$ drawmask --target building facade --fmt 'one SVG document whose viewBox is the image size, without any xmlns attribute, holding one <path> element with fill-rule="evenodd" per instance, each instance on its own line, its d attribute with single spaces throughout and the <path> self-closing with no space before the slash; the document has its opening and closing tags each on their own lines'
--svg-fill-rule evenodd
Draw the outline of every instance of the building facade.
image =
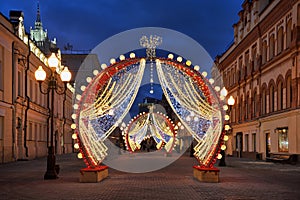
<svg viewBox="0 0 300 200">
<path fill-rule="evenodd" d="M 221 74 L 224 81 L 224 85 L 228 90 L 228 96 L 232 95 L 235 99 L 235 104 L 230 113 L 230 121 L 232 129 L 230 130 L 229 139 L 227 143 L 227 154 L 240 157 L 259 158 L 265 159 L 273 153 L 292 154 L 300 154 L 300 50 L 299 46 L 300 42 L 300 2 L 296 0 L 245 0 L 242 5 L 242 9 L 239 13 L 240 20 L 233 25 L 234 31 L 234 43 L 221 55 L 216 57 L 215 63 Z"/>
<path fill-rule="evenodd" d="M 23 22 L 24 17 L 22 11 L 11 11 L 9 19 L 0 13 L 0 163 L 22 160 L 33 159 L 39 157 L 46 156 L 50 139 L 49 114 L 49 110 L 51 103 L 48 95 L 43 95 L 40 91 L 38 82 L 35 80 L 34 73 L 39 66 L 43 67 L 49 77 L 50 73 L 50 69 L 47 65 L 47 57 L 37 45 L 31 40 L 29 35 L 26 34 Z M 72 131 L 70 127 L 71 123 L 72 106 L 71 102 L 72 96 L 72 92 L 68 89 L 66 95 L 55 95 L 54 110 L 54 139 L 55 151 L 57 154 L 73 152 Z M 49 83 L 45 80 L 42 84 L 42 89 L 46 91 Z M 58 80 L 58 86 L 63 88 L 63 83 Z M 57 55 L 60 57 L 60 50 Z"/>
</svg>

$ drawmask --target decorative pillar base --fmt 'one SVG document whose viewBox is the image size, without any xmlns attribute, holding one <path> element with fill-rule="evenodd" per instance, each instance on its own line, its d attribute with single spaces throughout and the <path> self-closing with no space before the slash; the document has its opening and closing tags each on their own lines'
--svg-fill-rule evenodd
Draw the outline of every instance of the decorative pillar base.
<svg viewBox="0 0 300 200">
<path fill-rule="evenodd" d="M 220 170 L 217 168 L 206 168 L 198 166 L 193 166 L 193 171 L 194 177 L 200 181 L 200 182 L 204 182 L 217 183 L 219 182 L 219 174 Z"/>
<path fill-rule="evenodd" d="M 106 166 L 99 166 L 95 168 L 84 168 L 80 170 L 80 177 L 79 181 L 82 183 L 96 183 L 101 181 L 107 177 L 108 175 L 108 167 Z"/>
</svg>

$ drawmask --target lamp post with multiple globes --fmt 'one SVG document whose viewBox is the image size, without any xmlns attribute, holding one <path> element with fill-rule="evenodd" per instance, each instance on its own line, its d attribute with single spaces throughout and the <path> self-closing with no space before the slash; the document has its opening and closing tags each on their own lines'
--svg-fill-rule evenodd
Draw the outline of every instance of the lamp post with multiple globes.
<svg viewBox="0 0 300 200">
<path fill-rule="evenodd" d="M 53 115 L 54 109 L 54 92 L 55 92 L 59 95 L 67 94 L 66 93 L 67 88 L 67 84 L 71 79 L 71 74 L 67 67 L 63 67 L 65 68 L 60 72 L 60 78 L 63 83 L 64 83 L 64 87 L 62 88 L 58 86 L 57 81 L 58 80 L 56 70 L 57 70 L 59 65 L 59 61 L 55 54 L 56 53 L 52 53 L 50 57 L 48 59 L 48 65 L 51 69 L 51 73 L 49 77 L 48 87 L 47 87 L 46 91 L 43 91 L 42 86 L 43 81 L 45 81 L 47 75 L 42 66 L 38 66 L 40 67 L 35 71 L 35 77 L 36 79 L 39 83 L 40 93 L 50 95 L 51 99 L 51 103 L 49 112 L 50 116 L 50 144 L 51 145 L 47 144 L 48 148 L 47 165 L 47 170 L 44 176 L 44 179 L 54 179 L 58 178 L 56 170 L 56 160 L 54 150 L 54 143 L 53 139 L 54 135 L 54 113 Z"/>
<path fill-rule="evenodd" d="M 230 96 L 227 100 L 228 109 L 227 110 L 227 115 L 231 115 L 230 114 L 232 107 L 235 103 L 235 98 L 234 100 L 233 96 Z M 219 166 L 226 166 L 225 157 L 225 152 L 226 146 L 224 145 L 225 148 L 223 150 L 221 146 L 221 149 L 220 153 L 222 156 L 219 162 Z M 225 86 L 221 91 L 221 95 L 225 97 L 226 97 L 228 93 L 226 89 L 225 90 Z M 225 125 L 225 130 L 228 131 L 226 128 L 226 127 Z"/>
</svg>

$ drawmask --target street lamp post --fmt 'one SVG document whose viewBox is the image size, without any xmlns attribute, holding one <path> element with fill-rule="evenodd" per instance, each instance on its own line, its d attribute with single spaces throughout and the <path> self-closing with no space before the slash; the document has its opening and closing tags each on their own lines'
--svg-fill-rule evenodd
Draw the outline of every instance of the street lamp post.
<svg viewBox="0 0 300 200">
<path fill-rule="evenodd" d="M 57 86 L 57 79 L 56 74 L 55 72 L 59 64 L 59 62 L 55 54 L 56 53 L 52 53 L 50 57 L 48 59 L 48 65 L 51 69 L 51 74 L 49 80 L 48 86 L 46 91 L 43 91 L 42 86 L 42 82 L 45 81 L 46 77 L 46 73 L 41 65 L 35 72 L 35 77 L 36 79 L 39 83 L 40 92 L 43 94 L 51 95 L 51 104 L 49 112 L 50 116 L 50 145 L 47 144 L 48 148 L 47 165 L 47 170 L 44 176 L 44 179 L 56 179 L 58 178 L 57 173 L 55 168 L 56 162 L 56 160 L 54 150 L 54 143 L 53 139 L 54 133 L 54 113 L 53 115 L 54 109 L 54 93 L 55 91 L 58 95 L 62 95 L 66 93 L 66 86 L 68 82 L 69 82 L 71 78 L 71 74 L 67 67 L 64 67 L 63 71 L 61 71 L 60 76 L 61 81 L 64 83 L 64 87 L 62 89 Z"/>
<path fill-rule="evenodd" d="M 234 96 L 230 96 L 227 101 L 228 108 L 227 112 L 229 116 L 230 115 L 232 107 L 235 103 L 235 101 L 233 97 Z M 225 149 L 221 149 L 220 153 L 222 156 L 219 163 L 219 166 L 226 166 L 225 157 Z M 226 90 L 226 94 L 225 96 L 227 95 L 227 91 Z M 226 128 L 225 130 L 227 131 Z"/>
</svg>

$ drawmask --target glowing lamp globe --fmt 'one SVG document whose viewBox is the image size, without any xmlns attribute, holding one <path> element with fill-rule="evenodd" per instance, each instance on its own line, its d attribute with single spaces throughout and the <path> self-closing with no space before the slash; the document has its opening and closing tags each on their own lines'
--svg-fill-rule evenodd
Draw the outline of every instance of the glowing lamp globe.
<svg viewBox="0 0 300 200">
<path fill-rule="evenodd" d="M 48 59 L 48 66 L 54 71 L 55 71 L 59 64 L 59 61 L 55 54 L 56 53 L 52 53 L 50 57 Z"/>
<path fill-rule="evenodd" d="M 70 81 L 72 76 L 69 70 L 68 71 L 68 67 L 65 67 L 63 71 L 61 72 L 60 76 L 62 81 L 65 82 L 69 82 Z"/>
<path fill-rule="evenodd" d="M 233 96 L 230 96 L 227 102 L 229 106 L 230 105 L 231 106 L 235 104 L 235 98 L 234 100 Z"/>
<path fill-rule="evenodd" d="M 228 93 L 228 92 L 224 86 L 220 92 L 221 96 L 222 96 L 226 97 Z"/>
<path fill-rule="evenodd" d="M 35 77 L 37 81 L 44 81 L 46 77 L 46 73 L 43 68 L 44 67 L 40 66 L 39 67 L 35 72 Z"/>
</svg>

